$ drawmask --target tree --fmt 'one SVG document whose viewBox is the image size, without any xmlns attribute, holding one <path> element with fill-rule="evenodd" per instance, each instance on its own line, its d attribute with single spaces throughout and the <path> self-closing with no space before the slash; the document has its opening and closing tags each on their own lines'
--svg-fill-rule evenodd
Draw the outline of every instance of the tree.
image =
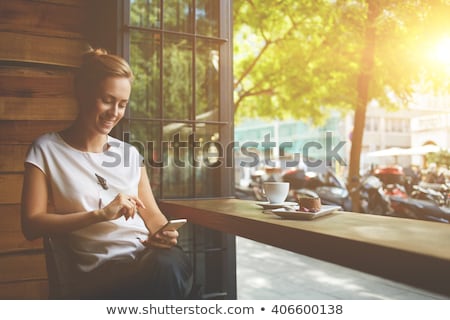
<svg viewBox="0 0 450 320">
<path fill-rule="evenodd" d="M 353 188 L 358 181 L 360 168 L 360 159 L 367 104 L 374 99 L 388 109 L 399 108 L 406 106 L 413 91 L 417 89 L 418 84 L 425 84 L 430 87 L 449 90 L 448 74 L 442 72 L 442 68 L 431 65 L 427 56 L 431 45 L 449 29 L 449 1 L 388 0 L 284 1 L 270 2 L 270 10 L 266 9 L 267 2 L 260 0 L 234 0 L 235 32 L 235 105 L 237 117 L 248 116 L 259 116 L 267 118 L 296 118 L 319 123 L 324 120 L 330 109 L 341 110 L 343 114 L 354 111 L 354 125 L 348 178 L 349 188 Z"/>
<path fill-rule="evenodd" d="M 350 111 L 354 98 L 353 81 L 347 74 L 355 74 L 356 63 L 346 63 L 357 58 L 349 46 L 344 45 L 347 35 L 334 29 L 335 13 L 327 1 L 282 1 L 270 2 L 270 10 L 267 10 L 267 1 L 248 1 L 236 0 L 234 4 L 234 22 L 235 38 L 234 42 L 235 106 L 237 118 L 247 116 L 261 116 L 271 118 L 295 118 L 312 119 L 316 124 L 322 121 L 330 108 L 339 108 Z M 339 41 L 332 40 L 340 37 Z M 328 61 L 335 61 L 334 65 Z"/>
</svg>

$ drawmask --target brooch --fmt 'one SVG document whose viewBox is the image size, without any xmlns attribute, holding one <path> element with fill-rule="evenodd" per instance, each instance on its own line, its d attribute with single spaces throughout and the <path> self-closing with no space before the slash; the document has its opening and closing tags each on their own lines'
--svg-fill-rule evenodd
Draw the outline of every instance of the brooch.
<svg viewBox="0 0 450 320">
<path fill-rule="evenodd" d="M 108 187 L 106 179 L 95 173 L 96 179 L 97 177 L 98 182 L 104 190 L 108 190 L 109 187 Z"/>
</svg>

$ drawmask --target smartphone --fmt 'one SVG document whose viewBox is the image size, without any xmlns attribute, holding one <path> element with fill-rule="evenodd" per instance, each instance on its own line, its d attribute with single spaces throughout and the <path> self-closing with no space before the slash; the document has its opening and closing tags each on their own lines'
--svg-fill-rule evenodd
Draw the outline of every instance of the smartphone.
<svg viewBox="0 0 450 320">
<path fill-rule="evenodd" d="M 186 223 L 187 223 L 187 219 L 176 219 L 174 220 L 170 220 L 156 232 L 152 235 L 152 238 L 157 234 L 164 231 L 169 230 L 176 230 L 178 229 Z"/>
</svg>

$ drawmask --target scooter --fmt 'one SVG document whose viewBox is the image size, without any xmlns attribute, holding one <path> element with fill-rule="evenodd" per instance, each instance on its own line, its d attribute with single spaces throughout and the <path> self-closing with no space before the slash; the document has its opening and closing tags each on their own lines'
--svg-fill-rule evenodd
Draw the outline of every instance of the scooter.
<svg viewBox="0 0 450 320">
<path fill-rule="evenodd" d="M 380 179 L 374 176 L 370 175 L 362 179 L 359 187 L 361 206 L 364 213 L 378 215 L 384 215 L 391 216 L 394 211 L 391 205 L 390 197 L 384 192 L 383 184 Z"/>
<path fill-rule="evenodd" d="M 447 188 L 438 190 L 433 189 L 433 188 L 422 185 L 415 185 L 417 186 L 413 186 L 413 190 L 411 194 L 411 197 L 415 199 L 427 201 L 431 202 L 439 206 L 446 206 L 448 203 L 448 198 L 447 194 L 448 194 Z M 446 185 L 442 185 L 445 186 L 446 188 Z"/>
<path fill-rule="evenodd" d="M 290 183 L 290 193 L 288 197 L 288 201 L 296 201 L 297 195 L 307 193 L 307 189 L 315 192 L 320 197 L 322 204 L 331 205 L 339 205 L 344 211 L 352 211 L 352 204 L 350 194 L 345 186 L 333 173 L 330 169 L 322 169 L 316 168 L 308 170 L 296 169 L 285 172 L 282 176 L 282 181 Z"/>
<path fill-rule="evenodd" d="M 443 206 L 439 206 L 432 202 L 427 200 L 423 200 L 411 198 L 406 198 L 395 196 L 391 196 L 390 199 L 392 204 L 396 209 L 393 215 L 399 217 L 416 219 L 428 221 L 433 221 L 445 223 L 450 223 L 450 209 Z"/>
</svg>

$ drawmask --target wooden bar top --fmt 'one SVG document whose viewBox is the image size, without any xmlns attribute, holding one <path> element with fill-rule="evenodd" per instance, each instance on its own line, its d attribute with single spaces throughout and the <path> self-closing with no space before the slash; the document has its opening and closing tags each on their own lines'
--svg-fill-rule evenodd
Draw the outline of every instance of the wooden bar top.
<svg viewBox="0 0 450 320">
<path fill-rule="evenodd" d="M 254 201 L 227 198 L 215 199 L 161 200 L 159 204 L 162 211 L 172 218 L 186 218 L 192 223 L 223 232 L 240 236 L 305 255 L 425 289 L 450 296 L 450 225 L 441 223 L 337 211 L 325 216 L 309 221 L 283 219 L 271 213 L 263 213 L 261 207 Z"/>
</svg>

